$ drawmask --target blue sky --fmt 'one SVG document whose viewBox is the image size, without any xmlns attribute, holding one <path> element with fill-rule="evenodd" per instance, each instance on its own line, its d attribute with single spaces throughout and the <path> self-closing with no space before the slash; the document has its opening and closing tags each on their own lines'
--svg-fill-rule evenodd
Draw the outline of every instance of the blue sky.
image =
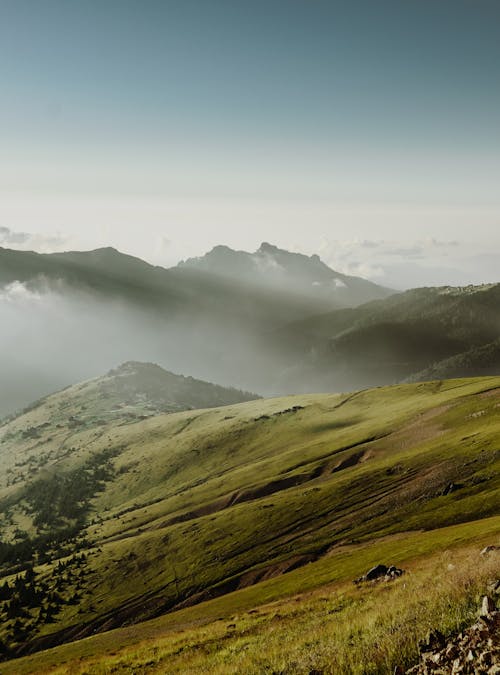
<svg viewBox="0 0 500 675">
<path fill-rule="evenodd" d="M 490 255 L 500 243 L 500 3 L 496 0 L 329 1 L 325 0 L 163 0 L 0 0 L 0 227 L 33 235 L 37 246 L 82 248 L 110 244 L 166 265 L 222 242 L 241 248 L 256 248 L 262 239 L 309 252 L 357 241 L 467 241 Z"/>
</svg>

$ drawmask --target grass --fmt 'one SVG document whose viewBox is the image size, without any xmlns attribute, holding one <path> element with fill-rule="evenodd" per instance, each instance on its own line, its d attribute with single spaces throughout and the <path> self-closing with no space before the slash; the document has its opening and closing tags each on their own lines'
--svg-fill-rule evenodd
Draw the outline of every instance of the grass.
<svg viewBox="0 0 500 675">
<path fill-rule="evenodd" d="M 324 577 L 319 588 L 290 595 L 291 586 L 285 599 L 276 600 L 259 593 L 258 586 L 206 603 L 205 608 L 193 608 L 138 626 L 133 635 L 129 628 L 94 637 L 7 665 L 3 675 L 43 672 L 105 675 L 109 673 L 212 673 L 216 674 L 305 673 L 318 670 L 328 673 L 357 673 L 366 675 L 391 672 L 396 665 L 410 666 L 418 656 L 418 641 L 425 638 L 428 631 L 436 628 L 451 636 L 472 621 L 476 615 L 480 597 L 491 580 L 498 577 L 500 566 L 498 556 L 480 557 L 478 546 L 464 546 L 463 540 L 473 535 L 473 527 L 460 526 L 442 534 L 440 543 L 444 550 L 430 553 L 438 538 L 431 542 L 421 539 L 421 556 L 405 563 L 406 574 L 396 582 L 370 584 L 358 588 L 344 581 L 326 585 Z M 499 519 L 488 525 L 474 524 L 479 540 L 498 541 Z M 343 572 L 359 570 L 359 550 L 345 556 L 349 566 L 338 560 L 330 560 L 331 568 L 340 566 Z M 415 549 L 410 536 L 399 547 L 397 541 L 385 542 L 398 557 Z M 384 551 L 375 545 L 375 556 L 379 561 Z M 247 601 L 261 599 L 266 603 L 253 605 Z M 371 556 L 362 551 L 363 562 L 368 562 Z M 303 575 L 309 566 L 290 575 Z M 282 579 L 265 583 L 269 586 L 281 583 Z"/>
<path fill-rule="evenodd" d="M 9 449 L 19 443 L 18 459 L 32 456 L 36 447 L 44 448 L 48 456 L 36 475 L 37 479 L 76 469 L 104 450 L 113 456 L 110 476 L 88 503 L 88 520 L 84 533 L 89 543 L 78 605 L 63 605 L 53 623 L 36 625 L 35 639 L 80 625 L 87 632 L 140 622 L 174 609 L 172 622 L 204 622 L 275 601 L 328 584 L 343 584 L 379 561 L 399 564 L 482 539 L 488 542 L 499 533 L 498 510 L 500 491 L 500 377 L 385 387 L 349 395 L 312 395 L 255 401 L 225 408 L 160 415 L 136 423 L 112 422 L 73 433 L 68 457 L 56 453 L 67 452 L 66 430 L 49 425 L 51 410 L 32 410 L 22 424 L 39 430 L 36 438 L 19 439 L 23 427 L 17 419 L 3 429 Z M 10 499 L 9 516 L 14 520 L 27 509 L 17 498 L 28 479 L 21 479 L 3 493 Z M 49 583 L 57 560 L 36 570 Z M 313 561 L 282 575 L 293 564 Z M 183 603 L 196 601 L 202 604 L 181 610 Z"/>
</svg>

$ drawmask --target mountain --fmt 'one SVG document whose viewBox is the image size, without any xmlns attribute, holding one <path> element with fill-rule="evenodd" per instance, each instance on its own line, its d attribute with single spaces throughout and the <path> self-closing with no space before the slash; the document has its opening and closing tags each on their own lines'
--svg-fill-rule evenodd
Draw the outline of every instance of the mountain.
<svg viewBox="0 0 500 675">
<path fill-rule="evenodd" d="M 412 376 L 408 381 L 423 381 L 437 379 L 444 379 L 466 377 L 482 375 L 495 375 L 500 374 L 500 339 L 479 347 L 474 347 L 457 355 L 433 364 L 424 370 L 417 373 Z"/>
<path fill-rule="evenodd" d="M 385 297 L 394 292 L 362 279 L 339 274 L 330 269 L 316 256 L 307 256 L 282 250 L 268 244 L 263 244 L 255 254 L 234 251 L 224 246 L 217 246 L 203 258 L 189 260 L 169 269 L 151 265 L 137 258 L 122 253 L 110 247 L 91 251 L 44 254 L 0 248 L 0 285 L 5 286 L 16 281 L 28 284 L 33 290 L 48 285 L 56 288 L 63 284 L 80 291 L 88 291 L 104 297 L 111 297 L 183 313 L 188 309 L 210 312 L 225 307 L 240 315 L 250 314 L 253 322 L 262 316 L 267 320 L 290 320 L 298 315 L 307 315 L 319 309 L 363 302 L 376 298 Z"/>
<path fill-rule="evenodd" d="M 36 398 L 74 382 L 96 376 L 118 361 L 153 361 L 171 370 L 189 372 L 202 379 L 269 394 L 278 392 L 279 374 L 266 347 L 266 334 L 295 321 L 339 307 L 339 297 L 329 285 L 320 286 L 332 272 L 319 261 L 281 251 L 277 257 L 290 260 L 286 266 L 288 285 L 275 283 L 271 278 L 253 279 L 243 273 L 238 279 L 223 275 L 222 270 L 206 270 L 187 265 L 168 269 L 155 266 L 111 248 L 85 252 L 42 254 L 0 248 L 0 319 L 4 328 L 0 340 L 0 365 L 4 384 L 0 393 L 0 415 L 13 412 Z M 365 286 L 369 294 L 374 291 L 370 282 L 351 279 L 352 289 Z M 314 276 L 310 270 L 320 270 L 323 276 Z M 319 287 L 310 280 L 318 278 Z"/>
<path fill-rule="evenodd" d="M 70 427 L 75 428 L 102 425 L 105 419 L 110 419 L 124 421 L 144 418 L 155 414 L 224 406 L 260 398 L 258 395 L 220 386 L 188 377 L 171 373 L 153 363 L 126 362 L 103 376 L 66 388 L 62 392 L 44 398 L 30 405 L 19 414 L 10 416 L 12 420 L 22 418 L 23 424 L 35 409 L 38 415 L 43 414 L 47 417 L 44 426 L 48 420 L 71 418 Z M 68 411 L 79 412 L 68 416 Z M 33 437 L 38 437 L 38 432 L 33 431 Z"/>
<path fill-rule="evenodd" d="M 498 535 L 500 377 L 400 385 L 344 395 L 325 394 L 252 401 L 211 409 L 155 414 L 169 395 L 160 401 L 155 377 L 166 377 L 149 366 L 126 365 L 101 380 L 73 387 L 46 399 L 0 427 L 0 570 L 0 639 L 4 655 L 10 658 L 170 613 L 167 623 L 176 629 L 218 619 L 224 635 L 241 621 L 241 612 L 254 612 L 243 620 L 250 627 L 267 616 L 256 607 L 330 584 L 349 585 L 318 618 L 327 621 L 327 609 L 342 623 L 343 612 L 367 601 L 367 590 L 354 591 L 352 580 L 383 561 L 420 572 L 419 558 L 472 543 L 477 545 Z M 87 644 L 92 655 L 147 636 L 148 624 L 92 642 L 74 643 L 71 659 L 79 660 Z M 2 673 L 42 672 L 69 659 L 48 652 L 2 665 Z M 148 394 L 155 402 L 154 412 L 126 384 L 146 377 Z M 189 637 L 178 632 L 175 660 L 189 652 Z M 111 379 L 126 399 L 113 399 L 116 387 L 106 388 Z M 227 652 L 226 673 L 237 654 Z M 299 603 L 293 616 L 302 616 Z"/>
<path fill-rule="evenodd" d="M 497 373 L 488 347 L 500 338 L 500 284 L 465 287 L 421 288 L 386 296 L 390 292 L 359 279 L 342 276 L 327 267 L 317 258 L 287 252 L 265 243 L 255 254 L 218 247 L 203 257 L 166 270 L 111 249 L 45 255 L 0 249 L 0 314 L 3 328 L 0 338 L 0 364 L 3 385 L 0 391 L 0 415 L 12 413 L 35 399 L 71 383 L 98 376 L 119 361 L 154 362 L 173 372 L 188 372 L 200 379 L 270 396 L 311 391 L 343 391 L 435 376 L 429 369 L 443 363 L 443 375 L 483 375 Z M 338 308 L 346 299 L 352 303 L 374 296 L 380 297 L 360 305 Z M 458 359 L 464 367 L 453 366 L 448 359 Z"/>
<path fill-rule="evenodd" d="M 264 242 L 256 252 L 236 251 L 226 246 L 216 246 L 204 256 L 189 259 L 178 264 L 181 269 L 194 269 L 206 271 L 228 279 L 246 282 L 263 287 L 293 291 L 298 297 L 308 297 L 336 302 L 341 306 L 354 306 L 376 299 L 388 297 L 393 291 L 361 278 L 346 275 L 335 271 L 322 262 L 318 255 L 307 256 L 303 254 L 290 252 Z"/>
<path fill-rule="evenodd" d="M 230 283 L 220 276 L 205 271 L 181 267 L 167 269 L 149 264 L 135 257 L 121 253 L 114 248 L 105 248 L 92 251 L 43 254 L 0 248 L 0 283 L 4 288 L 13 283 L 20 282 L 26 285 L 30 290 L 43 292 L 49 290 L 64 292 L 74 291 L 89 294 L 98 299 L 121 301 L 144 310 L 159 311 L 169 317 L 191 318 L 194 313 L 206 320 L 218 321 L 222 316 L 253 325 L 267 325 L 292 320 L 335 305 L 332 299 L 319 298 L 311 304 L 311 299 L 297 298 L 291 290 L 249 286 L 244 279 Z"/>
<path fill-rule="evenodd" d="M 467 376 L 495 374 L 495 362 L 490 353 L 493 348 L 488 346 L 500 337 L 500 283 L 479 286 L 428 288 L 415 289 L 354 308 L 339 310 L 302 320 L 277 331 L 274 336 L 276 358 L 281 358 L 283 363 L 294 361 L 298 366 L 290 376 L 295 379 L 314 380 L 318 387 L 328 387 L 333 389 L 374 386 L 414 378 L 421 372 L 433 379 L 432 366 L 450 359 L 461 359 L 469 364 L 466 369 L 443 368 L 443 376 Z M 465 356 L 470 349 L 475 357 Z"/>
</svg>

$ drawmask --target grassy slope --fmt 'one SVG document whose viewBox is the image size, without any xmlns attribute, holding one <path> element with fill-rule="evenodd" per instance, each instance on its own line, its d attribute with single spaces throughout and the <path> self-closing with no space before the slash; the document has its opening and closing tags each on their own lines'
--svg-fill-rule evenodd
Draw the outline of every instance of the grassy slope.
<svg viewBox="0 0 500 675">
<path fill-rule="evenodd" d="M 458 543 L 492 535 L 500 530 L 498 519 L 499 474 L 500 378 L 398 386 L 347 395 L 306 396 L 253 402 L 216 410 L 189 412 L 152 418 L 135 424 L 103 426 L 98 435 L 81 437 L 67 462 L 104 448 L 120 449 L 114 462 L 115 475 L 93 499 L 94 522 L 86 532 L 92 543 L 79 605 L 64 607 L 51 624 L 37 626 L 36 635 L 48 635 L 70 626 L 91 624 L 73 636 L 145 619 L 190 601 L 205 599 L 270 577 L 311 559 L 315 562 L 255 586 L 171 615 L 176 622 L 207 620 L 213 606 L 220 615 L 325 584 L 355 577 L 376 561 L 401 562 Z M 43 667 L 43 655 L 28 662 Z M 451 482 L 457 489 L 444 496 L 443 492 Z M 100 644 L 105 651 L 110 646 L 104 635 Z M 50 576 L 50 564 L 38 571 Z"/>
<path fill-rule="evenodd" d="M 202 604 L 133 626 L 107 632 L 2 665 L 2 675 L 38 673 L 104 674 L 109 673 L 173 673 L 260 674 L 265 672 L 308 673 L 315 669 L 334 675 L 341 672 L 363 675 L 393 672 L 395 665 L 408 666 L 417 660 L 419 640 L 425 639 L 429 631 L 437 628 L 447 635 L 455 633 L 475 619 L 480 597 L 500 571 L 499 556 L 481 557 L 478 548 L 485 542 L 499 542 L 500 520 L 496 518 L 483 522 L 446 528 L 430 537 L 407 537 L 402 547 L 386 540 L 385 545 L 374 545 L 367 557 L 359 550 L 349 557 L 334 556 L 329 565 L 329 574 L 316 575 L 317 562 L 283 576 Z M 347 579 L 386 554 L 404 566 L 406 575 L 395 582 L 356 587 Z"/>
</svg>

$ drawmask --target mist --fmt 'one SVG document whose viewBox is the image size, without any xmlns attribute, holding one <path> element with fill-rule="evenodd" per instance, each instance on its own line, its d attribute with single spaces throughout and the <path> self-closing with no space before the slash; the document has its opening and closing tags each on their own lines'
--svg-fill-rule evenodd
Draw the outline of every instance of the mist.
<svg viewBox="0 0 500 675">
<path fill-rule="evenodd" d="M 153 362 L 172 372 L 266 396 L 300 393 L 346 391 L 428 376 L 428 367 L 443 375 L 457 376 L 483 373 L 484 354 L 496 370 L 500 319 L 498 315 L 500 284 L 471 288 L 424 288 L 397 294 L 360 278 L 342 276 L 325 266 L 317 256 L 306 257 L 263 245 L 254 255 L 219 247 L 201 260 L 167 270 L 107 248 L 88 252 L 47 255 L 1 250 L 0 332 L 0 416 L 12 413 L 45 395 L 83 380 L 102 375 L 126 361 Z M 265 261 L 267 272 L 252 263 Z M 456 359 L 442 368 L 440 362 Z"/>
<path fill-rule="evenodd" d="M 0 291 L 0 370 L 2 377 L 0 396 L 0 415 L 4 416 L 20 409 L 40 397 L 74 383 L 101 375 L 125 361 L 154 362 L 170 371 L 240 388 L 265 389 L 273 393 L 273 386 L 264 386 L 264 358 L 258 355 L 257 339 L 233 322 L 216 323 L 205 316 L 170 317 L 131 305 L 125 301 L 104 299 L 88 292 L 78 292 L 60 282 L 56 291 L 51 283 L 33 290 L 32 285 L 15 281 Z"/>
</svg>

